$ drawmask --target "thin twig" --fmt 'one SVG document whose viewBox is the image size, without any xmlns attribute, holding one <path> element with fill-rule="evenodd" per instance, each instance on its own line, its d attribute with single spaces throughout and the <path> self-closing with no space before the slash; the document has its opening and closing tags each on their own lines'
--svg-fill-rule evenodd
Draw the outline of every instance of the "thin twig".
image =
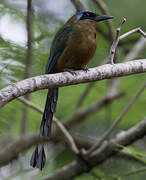
<svg viewBox="0 0 146 180">
<path fill-rule="evenodd" d="M 77 112 L 79 108 L 80 108 L 88 94 L 89 94 L 90 90 L 92 89 L 95 84 L 95 82 L 90 82 L 92 83 L 88 83 L 80 97 L 78 101 L 76 107 Z"/>
<path fill-rule="evenodd" d="M 110 50 L 109 61 L 111 64 L 114 64 L 114 58 L 116 49 L 119 42 L 119 34 L 122 26 L 126 21 L 126 20 L 124 17 L 123 19 L 120 23 L 117 29 L 116 34 L 115 40 L 114 40 Z"/>
<path fill-rule="evenodd" d="M 129 53 L 128 53 L 123 61 L 124 62 L 128 62 L 126 61 L 132 60 L 139 56 L 139 55 L 146 45 L 146 39 L 143 37 L 141 37 L 136 43 Z M 109 93 L 117 92 L 118 88 L 120 84 L 120 79 L 118 78 L 114 78 L 113 80 L 112 78 L 109 89 Z"/>
<path fill-rule="evenodd" d="M 42 114 L 43 114 L 43 110 L 39 107 L 32 103 L 28 100 L 26 100 L 26 99 L 22 97 L 18 97 L 17 100 L 18 100 L 29 107 L 30 107 L 34 109 Z"/>
<path fill-rule="evenodd" d="M 99 141 L 99 142 L 89 149 L 86 154 L 87 155 L 91 154 L 92 152 L 101 146 L 104 141 L 108 138 L 109 138 L 109 137 L 115 128 L 116 126 L 117 128 L 117 126 L 122 119 L 132 106 L 134 104 L 138 97 L 139 97 L 146 87 L 146 81 L 142 87 L 132 99 L 129 103 L 125 108 L 121 114 L 120 115 L 115 121 L 112 125 L 103 136 Z"/>
<path fill-rule="evenodd" d="M 122 151 L 119 149 L 119 152 L 116 157 L 115 155 L 116 160 L 117 159 L 124 159 L 130 161 L 132 163 L 136 163 L 141 165 L 145 165 L 146 167 L 146 162 L 144 158 L 143 157 L 139 157 L 139 155 L 136 156 L 129 153 L 126 153 Z"/>
<path fill-rule="evenodd" d="M 79 154 L 79 151 L 73 138 L 63 124 L 58 120 L 57 121 L 57 117 L 56 119 L 54 116 L 53 121 L 60 130 L 61 132 L 64 136 L 66 140 L 66 142 L 69 146 L 73 153 L 74 152 L 76 155 Z M 43 113 L 43 110 L 39 107 L 35 105 L 29 101 L 21 97 L 19 97 L 18 100 L 24 104 L 28 106 L 41 113 Z"/>
<path fill-rule="evenodd" d="M 146 34 L 141 28 L 137 28 L 127 32 L 120 36 L 119 35 L 120 30 L 122 25 L 126 20 L 124 17 L 123 21 L 122 21 L 117 29 L 116 37 L 112 45 L 110 50 L 110 54 L 108 59 L 108 63 L 109 62 L 112 64 L 114 64 L 114 58 L 116 49 L 119 42 L 121 40 L 132 34 L 136 33 L 140 33 L 144 38 L 146 38 Z"/>
<path fill-rule="evenodd" d="M 136 32 L 141 34 L 145 39 L 146 37 L 146 33 L 139 27 L 140 28 L 136 28 L 132 30 L 125 33 L 119 37 L 119 40 L 121 40 L 132 34 L 136 33 Z"/>
<path fill-rule="evenodd" d="M 120 174 L 119 176 L 121 177 L 125 177 L 134 175 L 139 173 L 146 172 L 146 167 L 144 165 L 144 167 L 130 171 L 124 174 Z"/>
<path fill-rule="evenodd" d="M 55 122 L 58 128 L 59 128 L 66 139 L 66 143 L 67 143 L 74 154 L 77 155 L 79 154 L 79 151 L 73 138 L 69 132 L 62 123 L 55 118 L 53 120 L 54 124 Z"/>
</svg>

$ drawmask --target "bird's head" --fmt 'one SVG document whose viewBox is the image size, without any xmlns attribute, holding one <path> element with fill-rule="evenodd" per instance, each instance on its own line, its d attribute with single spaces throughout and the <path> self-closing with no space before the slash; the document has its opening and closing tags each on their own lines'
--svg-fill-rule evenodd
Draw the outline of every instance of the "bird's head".
<svg viewBox="0 0 146 180">
<path fill-rule="evenodd" d="M 79 12 L 76 14 L 77 20 L 83 20 L 92 21 L 96 21 L 97 22 L 106 20 L 115 18 L 113 16 L 103 15 L 99 15 L 94 13 L 90 11 L 82 11 L 80 12 Z"/>
</svg>

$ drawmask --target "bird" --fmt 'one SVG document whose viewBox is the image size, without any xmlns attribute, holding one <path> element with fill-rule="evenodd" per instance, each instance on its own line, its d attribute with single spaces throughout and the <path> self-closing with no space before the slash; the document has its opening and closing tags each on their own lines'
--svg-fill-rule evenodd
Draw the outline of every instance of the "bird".
<svg viewBox="0 0 146 180">
<path fill-rule="evenodd" d="M 86 70 L 85 67 L 93 57 L 95 53 L 97 45 L 96 28 L 96 23 L 102 21 L 114 18 L 112 16 L 104 15 L 100 15 L 87 10 L 84 11 L 81 11 L 72 16 L 56 34 L 53 40 L 50 50 L 50 54 L 46 68 L 46 74 L 62 72 L 67 71 L 71 72 L 73 70 Z M 41 123 L 40 130 L 40 135 L 42 136 L 49 137 L 51 132 L 51 127 L 53 116 L 55 112 L 58 98 L 58 88 L 49 88 L 48 91 L 46 102 Z M 30 164 L 32 167 L 36 167 L 42 170 L 45 164 L 46 158 L 45 154 L 44 145 L 40 148 L 40 152 L 38 152 L 38 145 L 37 145 L 31 157 Z"/>
</svg>

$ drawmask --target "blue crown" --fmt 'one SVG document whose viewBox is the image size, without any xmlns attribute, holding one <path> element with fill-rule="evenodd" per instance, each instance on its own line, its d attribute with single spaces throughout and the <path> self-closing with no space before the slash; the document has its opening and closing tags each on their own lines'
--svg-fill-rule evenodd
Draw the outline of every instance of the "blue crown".
<svg viewBox="0 0 146 180">
<path fill-rule="evenodd" d="M 76 14 L 77 19 L 80 20 L 82 16 L 85 12 L 87 12 L 91 13 L 91 11 L 87 10 L 83 11 L 81 11 Z"/>
</svg>

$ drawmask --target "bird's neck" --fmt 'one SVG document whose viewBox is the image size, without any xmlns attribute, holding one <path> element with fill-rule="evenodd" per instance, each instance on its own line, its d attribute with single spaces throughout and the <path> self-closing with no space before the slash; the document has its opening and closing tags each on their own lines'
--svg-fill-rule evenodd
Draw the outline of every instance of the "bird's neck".
<svg viewBox="0 0 146 180">
<path fill-rule="evenodd" d="M 76 40 L 81 41 L 83 38 L 83 41 L 90 36 L 90 37 L 94 37 L 96 33 L 96 23 L 94 22 L 90 22 L 85 20 L 81 20 L 83 21 L 80 21 L 75 24 L 74 24 L 72 33 L 75 39 L 76 37 Z"/>
<path fill-rule="evenodd" d="M 81 20 L 80 22 L 79 20 L 79 24 L 83 26 L 89 27 L 96 28 L 96 22 L 94 21 L 85 20 Z"/>
</svg>

